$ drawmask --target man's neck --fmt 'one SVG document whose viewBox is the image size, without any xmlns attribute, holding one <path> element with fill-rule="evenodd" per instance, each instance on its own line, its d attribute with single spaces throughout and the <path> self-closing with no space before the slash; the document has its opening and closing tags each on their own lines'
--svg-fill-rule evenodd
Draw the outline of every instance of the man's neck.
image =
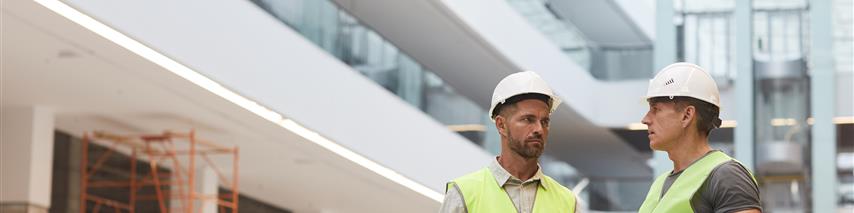
<svg viewBox="0 0 854 213">
<path fill-rule="evenodd" d="M 504 169 L 514 177 L 518 178 L 523 181 L 527 180 L 534 176 L 539 168 L 537 162 L 537 158 L 525 158 L 517 154 L 510 152 L 512 153 L 506 153 L 502 152 L 498 157 L 497 161 Z"/>
<path fill-rule="evenodd" d="M 678 139 L 676 146 L 672 149 L 667 151 L 670 159 L 673 163 L 673 173 L 679 172 L 685 169 L 695 161 L 699 159 L 712 150 L 708 143 L 708 138 L 700 136 L 699 134 L 691 134 L 689 133 Z"/>
</svg>

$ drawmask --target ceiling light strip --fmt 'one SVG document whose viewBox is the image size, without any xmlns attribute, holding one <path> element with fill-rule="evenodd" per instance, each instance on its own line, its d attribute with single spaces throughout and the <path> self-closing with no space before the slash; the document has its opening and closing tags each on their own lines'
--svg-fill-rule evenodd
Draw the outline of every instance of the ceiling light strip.
<svg viewBox="0 0 854 213">
<path fill-rule="evenodd" d="M 144 58 L 205 89 L 257 115 L 282 127 L 324 148 L 390 180 L 440 203 L 443 198 L 442 194 L 408 178 L 361 155 L 352 151 L 289 119 L 285 119 L 282 115 L 236 93 L 209 78 L 123 34 L 60 1 L 52 0 L 36 0 L 36 2 L 62 16 Z"/>
</svg>

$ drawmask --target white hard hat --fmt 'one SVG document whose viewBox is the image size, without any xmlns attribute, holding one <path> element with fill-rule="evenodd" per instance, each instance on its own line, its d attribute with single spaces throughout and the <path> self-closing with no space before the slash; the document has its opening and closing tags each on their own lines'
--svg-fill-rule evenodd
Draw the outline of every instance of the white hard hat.
<svg viewBox="0 0 854 213">
<path fill-rule="evenodd" d="M 647 94 L 646 99 L 657 97 L 692 97 L 712 104 L 720 108 L 720 97 L 717 85 L 710 75 L 701 67 L 691 63 L 682 62 L 672 64 L 664 68 L 650 81 Z"/>
<path fill-rule="evenodd" d="M 550 113 L 554 111 L 561 102 L 561 101 L 553 92 L 546 82 L 537 74 L 531 71 L 526 71 L 522 72 L 518 72 L 510 75 L 501 80 L 496 87 L 492 96 L 492 99 L 489 111 L 489 115 L 494 122 L 493 112 L 498 104 L 504 103 L 508 99 L 514 96 L 532 93 L 545 95 L 549 97 L 551 101 L 549 104 L 551 108 Z"/>
</svg>

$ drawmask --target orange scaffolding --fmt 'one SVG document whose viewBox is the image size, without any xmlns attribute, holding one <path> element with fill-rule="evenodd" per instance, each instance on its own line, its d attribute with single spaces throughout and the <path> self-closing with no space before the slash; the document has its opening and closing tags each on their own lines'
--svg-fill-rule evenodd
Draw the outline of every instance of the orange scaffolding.
<svg viewBox="0 0 854 213">
<path fill-rule="evenodd" d="M 110 208 L 115 212 L 135 212 L 137 201 L 156 201 L 161 212 L 173 212 L 195 213 L 201 208 L 197 203 L 214 201 L 221 212 L 238 212 L 238 166 L 239 152 L 238 147 L 228 147 L 196 138 L 194 131 L 184 133 L 167 131 L 161 134 L 143 135 L 116 135 L 99 131 L 84 134 L 82 142 L 80 212 L 87 212 L 87 204 L 93 204 L 91 212 L 99 212 L 102 207 Z M 109 180 L 99 179 L 92 179 L 93 175 L 99 171 L 110 156 L 119 150 L 130 152 L 130 176 L 126 179 Z M 211 195 L 198 193 L 195 185 L 197 177 L 197 158 L 202 160 L 218 175 L 218 181 L 230 189 L 229 193 Z M 97 195 L 90 192 L 93 187 L 102 190 L 118 189 L 131 191 L 126 202 Z M 110 148 L 99 155 L 95 161 L 89 166 L 89 144 L 93 141 L 98 141 Z M 210 158 L 215 156 L 231 158 L 231 177 L 227 178 L 223 170 Z M 145 177 L 138 178 L 137 160 L 147 160 L 150 171 Z M 143 194 L 139 191 L 145 187 L 153 187 L 155 194 Z M 183 204 L 175 208 L 171 208 L 166 205 L 169 200 Z M 162 174 L 161 168 L 170 169 L 168 173 Z M 163 187 L 169 187 L 169 191 L 165 193 Z M 164 167 L 159 163 L 165 163 L 170 167 Z M 184 164 L 183 159 L 189 161 Z"/>
</svg>

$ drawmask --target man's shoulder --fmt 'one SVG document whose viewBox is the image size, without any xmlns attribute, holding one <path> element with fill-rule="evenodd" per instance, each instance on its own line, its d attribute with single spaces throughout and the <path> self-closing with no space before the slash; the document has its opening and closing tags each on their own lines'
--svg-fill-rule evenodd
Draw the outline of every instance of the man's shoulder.
<svg viewBox="0 0 854 213">
<path fill-rule="evenodd" d="M 744 179 L 748 180 L 753 183 L 753 179 L 752 175 L 742 164 L 735 160 L 730 160 L 719 165 L 715 167 L 709 175 L 709 179 L 727 179 L 735 177 L 739 177 L 738 180 Z"/>
<path fill-rule="evenodd" d="M 706 202 L 698 203 L 692 201 L 692 205 L 699 204 L 705 204 L 708 206 L 698 207 L 702 209 L 712 212 L 727 212 L 736 210 L 751 209 L 761 209 L 759 191 L 758 185 L 755 182 L 750 172 L 741 164 L 737 161 L 731 160 L 715 167 L 703 184 L 701 197 Z"/>
</svg>

